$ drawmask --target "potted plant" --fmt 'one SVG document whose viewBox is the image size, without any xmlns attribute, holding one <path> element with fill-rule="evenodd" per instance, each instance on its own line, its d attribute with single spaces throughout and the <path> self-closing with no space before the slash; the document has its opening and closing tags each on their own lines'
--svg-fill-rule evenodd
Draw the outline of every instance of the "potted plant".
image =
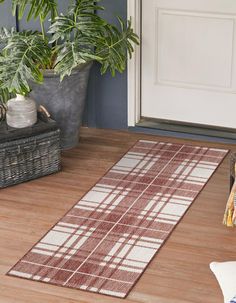
<svg viewBox="0 0 236 303">
<path fill-rule="evenodd" d="M 53 117 L 58 123 L 62 131 L 62 148 L 69 148 L 78 144 L 78 130 L 82 120 L 82 116 L 86 94 L 89 73 L 93 60 L 101 63 L 101 75 L 109 70 L 114 77 L 117 72 L 123 73 L 126 68 L 127 59 L 132 56 L 133 44 L 138 44 L 138 37 L 133 31 L 130 21 L 126 22 L 118 17 L 120 26 L 116 27 L 97 15 L 96 11 L 105 9 L 98 5 L 99 1 L 87 0 L 76 0 L 69 6 L 66 14 L 58 14 L 57 0 L 43 0 L 39 1 L 29 0 L 12 0 L 12 9 L 14 15 L 18 10 L 19 18 L 23 17 L 28 10 L 27 20 L 40 18 L 41 32 L 24 31 L 18 32 L 14 29 L 8 30 L 4 28 L 0 32 L 0 44 L 4 45 L 0 55 L 0 89 L 7 90 L 11 93 L 16 94 L 20 93 L 26 95 L 31 94 L 36 101 L 46 106 Z M 50 14 L 51 25 L 46 33 L 45 22 Z"/>
</svg>

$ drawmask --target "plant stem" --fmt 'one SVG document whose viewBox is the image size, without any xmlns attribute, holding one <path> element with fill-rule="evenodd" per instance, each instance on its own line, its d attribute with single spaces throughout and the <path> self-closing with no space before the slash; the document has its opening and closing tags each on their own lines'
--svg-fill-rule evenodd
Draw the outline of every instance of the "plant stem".
<svg viewBox="0 0 236 303">
<path fill-rule="evenodd" d="M 15 14 L 16 16 L 16 31 L 19 32 L 20 31 L 19 26 L 19 9 L 17 5 Z"/>
<path fill-rule="evenodd" d="M 42 15 L 41 14 L 39 15 L 40 19 L 40 24 L 43 37 L 43 38 L 46 43 L 46 32 L 44 27 L 44 23 Z"/>
<path fill-rule="evenodd" d="M 52 8 L 51 13 L 51 25 L 55 22 L 55 18 L 58 17 L 59 14 L 58 13 L 57 7 L 54 11 Z M 55 49 L 58 43 L 58 40 L 56 40 L 56 41 L 52 43 L 52 49 Z M 51 69 L 53 65 L 53 62 L 51 62 Z"/>
</svg>

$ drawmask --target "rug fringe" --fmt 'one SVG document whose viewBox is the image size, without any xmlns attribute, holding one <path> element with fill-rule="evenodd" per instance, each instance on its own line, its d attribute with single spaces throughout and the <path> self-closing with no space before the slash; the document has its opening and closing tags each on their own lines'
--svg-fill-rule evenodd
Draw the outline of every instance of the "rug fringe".
<svg viewBox="0 0 236 303">
<path fill-rule="evenodd" d="M 224 216 L 223 223 L 225 225 L 228 227 L 234 227 L 236 224 L 236 180 L 233 185 L 228 199 Z"/>
</svg>

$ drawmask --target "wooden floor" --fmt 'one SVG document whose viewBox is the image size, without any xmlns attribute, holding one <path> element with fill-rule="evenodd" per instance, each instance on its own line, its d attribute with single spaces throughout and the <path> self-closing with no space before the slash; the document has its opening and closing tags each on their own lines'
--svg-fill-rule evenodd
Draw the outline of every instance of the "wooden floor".
<svg viewBox="0 0 236 303">
<path fill-rule="evenodd" d="M 186 142 L 193 144 L 226 148 L 236 150 L 236 146 L 183 140 L 123 132 L 89 129 L 82 129 L 81 143 L 78 148 L 63 153 L 63 172 L 6 189 L 0 191 L 0 303 L 99 303 L 116 303 L 120 302 L 129 303 L 139 302 L 152 303 L 223 303 L 222 295 L 215 279 L 209 268 L 209 262 L 216 261 L 236 260 L 236 230 L 225 228 L 221 223 L 228 192 L 228 179 L 229 175 L 228 166 L 228 156 L 224 161 L 160 251 L 129 295 L 125 300 L 74 290 L 6 276 L 5 274 L 33 245 L 40 238 L 45 234 L 48 230 L 127 150 L 136 140 L 142 138 L 174 142 Z"/>
</svg>

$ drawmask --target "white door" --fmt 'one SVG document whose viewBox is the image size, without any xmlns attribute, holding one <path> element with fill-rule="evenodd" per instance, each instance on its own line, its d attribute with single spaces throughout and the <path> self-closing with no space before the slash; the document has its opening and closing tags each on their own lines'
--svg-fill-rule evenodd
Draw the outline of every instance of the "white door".
<svg viewBox="0 0 236 303">
<path fill-rule="evenodd" d="M 141 113 L 142 117 L 146 117 L 216 126 L 236 128 L 236 0 L 142 0 L 142 90 Z"/>
</svg>

